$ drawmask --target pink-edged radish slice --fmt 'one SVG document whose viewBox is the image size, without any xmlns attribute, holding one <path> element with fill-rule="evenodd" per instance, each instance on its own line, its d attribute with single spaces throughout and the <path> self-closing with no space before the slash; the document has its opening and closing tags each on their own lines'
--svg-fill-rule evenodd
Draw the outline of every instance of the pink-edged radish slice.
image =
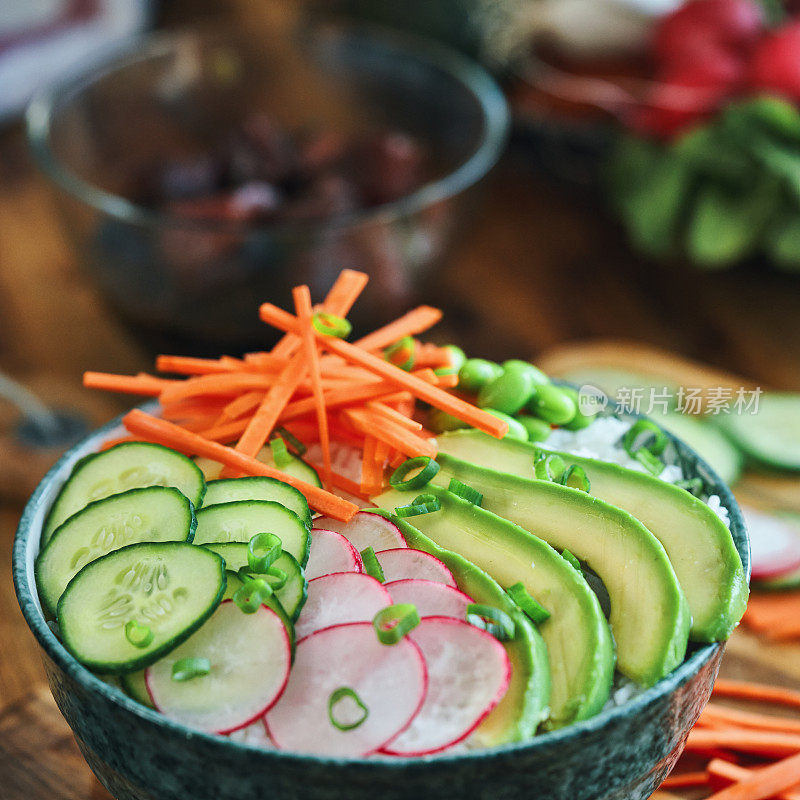
<svg viewBox="0 0 800 800">
<path fill-rule="evenodd" d="M 382 609 L 392 604 L 391 596 L 379 581 L 366 574 L 349 572 L 320 576 L 308 582 L 307 600 L 295 624 L 295 633 L 298 640 L 324 628 L 345 623 L 369 621 Z"/>
<path fill-rule="evenodd" d="M 511 665 L 504 647 L 490 634 L 463 621 L 442 617 L 427 617 L 408 635 L 421 649 L 428 671 L 428 689 L 424 703 L 408 728 L 383 748 L 389 755 L 418 756 L 438 752 L 454 745 L 466 738 L 501 700 L 507 689 L 511 676 Z"/>
<path fill-rule="evenodd" d="M 451 572 L 443 562 L 428 553 L 408 548 L 397 548 L 380 551 L 375 554 L 384 574 L 385 582 L 392 582 L 404 579 L 418 579 L 438 582 L 456 588 L 457 584 Z"/>
<path fill-rule="evenodd" d="M 749 508 L 742 508 L 750 537 L 751 549 L 752 578 L 756 580 L 773 579 L 790 573 L 800 568 L 800 530 L 789 521 L 778 516 L 759 512 Z"/>
<path fill-rule="evenodd" d="M 407 636 L 392 646 L 381 645 L 371 622 L 333 626 L 317 632 L 298 643 L 290 678 L 282 697 L 268 713 L 266 723 L 272 740 L 279 749 L 337 757 L 361 757 L 377 751 L 406 728 L 422 705 L 427 689 L 427 669 L 419 649 Z M 362 708 L 350 696 L 336 700 L 335 691 L 345 688 L 355 692 Z M 349 730 L 341 730 L 333 721 L 344 727 L 351 725 Z"/>
<path fill-rule="evenodd" d="M 391 595 L 393 604 L 410 603 L 416 606 L 419 617 L 442 616 L 465 620 L 467 608 L 474 600 L 456 588 L 436 581 L 420 579 L 402 579 L 385 583 L 384 587 Z"/>
<path fill-rule="evenodd" d="M 359 551 L 342 535 L 333 531 L 322 529 L 312 529 L 308 562 L 305 568 L 305 576 L 309 580 L 325 575 L 342 572 L 363 572 L 363 565 Z"/>
<path fill-rule="evenodd" d="M 146 684 L 156 709 L 168 717 L 197 730 L 226 734 L 247 726 L 264 715 L 281 694 L 289 677 L 291 658 L 290 640 L 284 624 L 275 612 L 263 605 L 253 614 L 244 614 L 231 600 L 222 603 L 204 625 L 181 645 L 146 670 L 145 675 Z M 173 680 L 172 671 L 175 663 L 188 658 L 208 659 L 211 668 L 209 672 L 183 681 Z"/>
<path fill-rule="evenodd" d="M 321 517 L 313 520 L 313 528 L 333 530 L 345 536 L 359 552 L 371 546 L 375 551 L 399 548 L 406 548 L 407 544 L 400 531 L 392 522 L 380 515 L 367 511 L 362 511 L 357 513 L 346 523 L 327 517 Z"/>
</svg>

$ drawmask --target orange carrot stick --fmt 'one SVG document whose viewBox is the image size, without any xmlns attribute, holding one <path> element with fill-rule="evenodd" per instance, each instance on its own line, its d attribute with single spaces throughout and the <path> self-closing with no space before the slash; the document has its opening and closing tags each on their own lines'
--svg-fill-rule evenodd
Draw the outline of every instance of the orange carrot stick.
<svg viewBox="0 0 800 800">
<path fill-rule="evenodd" d="M 237 419 L 258 408 L 265 396 L 265 391 L 254 390 L 240 395 L 223 407 L 220 414 L 220 423 Z"/>
<path fill-rule="evenodd" d="M 726 784 L 738 782 L 747 779 L 759 770 L 752 770 L 738 765 L 722 759 L 713 759 L 707 766 L 707 773 L 712 784 L 720 783 L 719 779 Z M 796 790 L 788 789 L 776 795 L 777 800 L 800 800 L 800 790 Z"/>
<path fill-rule="evenodd" d="M 217 359 L 212 359 L 170 355 L 158 355 L 156 359 L 156 369 L 161 372 L 188 375 L 221 374 L 232 371 L 234 367 Z"/>
<path fill-rule="evenodd" d="M 399 318 L 363 337 L 355 342 L 355 346 L 371 351 L 380 350 L 392 344 L 405 336 L 418 334 L 428 329 L 437 323 L 442 317 L 441 310 L 423 305 L 411 310 Z"/>
<path fill-rule="evenodd" d="M 355 427 L 366 435 L 372 435 L 411 457 L 424 456 L 435 458 L 437 451 L 433 444 L 414 433 L 388 420 L 361 409 L 346 409 L 343 413 L 346 418 L 350 420 Z"/>
<path fill-rule="evenodd" d="M 687 772 L 669 775 L 660 785 L 659 789 L 689 788 L 703 786 L 707 785 L 709 780 L 706 772 L 697 771 L 693 772 Z"/>
<path fill-rule="evenodd" d="M 440 388 L 426 383 L 417 377 L 354 345 L 337 338 L 314 332 L 324 348 L 354 363 L 360 364 L 375 374 L 395 382 L 399 387 L 409 390 L 418 398 L 497 438 L 501 438 L 508 432 L 508 424 Z M 268 303 L 262 305 L 260 310 L 261 318 L 266 322 L 284 330 L 295 332 L 299 330 L 298 322 L 294 316 Z"/>
<path fill-rule="evenodd" d="M 323 457 L 323 473 L 324 481 L 328 482 L 331 469 L 330 443 L 327 413 L 320 373 L 318 348 L 312 321 L 312 308 L 310 290 L 306 284 L 293 288 L 293 296 L 296 314 L 303 328 L 301 337 L 308 371 L 311 380 L 317 421 L 319 432 L 319 439 Z"/>
<path fill-rule="evenodd" d="M 377 414 L 395 422 L 400 425 L 414 431 L 421 431 L 423 428 L 422 424 L 414 420 L 390 407 L 379 401 L 371 401 L 366 403 L 366 407 Z"/>
<path fill-rule="evenodd" d="M 777 704 L 800 709 L 800 691 L 780 687 L 720 678 L 715 683 L 712 693 L 716 696 L 750 700 Z"/>
<path fill-rule="evenodd" d="M 186 454 L 202 456 L 249 475 L 262 475 L 275 478 L 296 487 L 303 494 L 314 509 L 341 521 L 348 521 L 358 510 L 358 506 L 297 478 L 265 464 L 241 452 L 207 440 L 176 425 L 148 414 L 135 408 L 122 419 L 129 433 L 163 444 Z"/>
<path fill-rule="evenodd" d="M 793 720 L 778 716 L 751 712 L 725 707 L 715 704 L 708 704 L 701 714 L 700 719 L 710 721 L 722 725 L 763 730 L 780 731 L 788 733 L 800 733 L 800 720 Z"/>
<path fill-rule="evenodd" d="M 171 421 L 176 421 L 199 415 L 217 415 L 221 412 L 220 398 L 204 398 L 200 399 L 193 399 L 171 403 L 161 404 L 160 412 L 160 416 Z"/>
<path fill-rule="evenodd" d="M 241 392 L 258 389 L 267 390 L 275 381 L 274 377 L 256 373 L 241 372 L 239 373 L 231 372 L 223 374 L 198 376 L 181 381 L 174 381 L 162 391 L 160 398 L 163 403 L 170 403 L 195 397 L 207 395 L 236 395 Z"/>
<path fill-rule="evenodd" d="M 361 488 L 361 493 L 368 497 L 380 492 L 380 487 L 382 480 L 382 474 L 379 477 L 375 455 L 377 444 L 377 439 L 373 436 L 367 434 L 364 445 L 362 463 Z"/>
<path fill-rule="evenodd" d="M 751 595 L 743 620 L 749 627 L 762 632 L 768 632 L 771 628 L 788 620 L 796 620 L 800 615 L 800 590 L 791 592 L 768 594 L 755 594 Z"/>
<path fill-rule="evenodd" d="M 689 734 L 686 744 L 686 750 L 690 752 L 700 749 L 721 747 L 735 750 L 741 752 L 778 758 L 795 754 L 800 752 L 800 735 L 778 732 L 730 728 L 728 729 L 693 729 Z"/>
<path fill-rule="evenodd" d="M 747 777 L 712 795 L 708 800 L 764 800 L 784 791 L 797 784 L 800 777 L 800 752 L 796 754 L 753 772 Z"/>
<path fill-rule="evenodd" d="M 157 396 L 168 387 L 182 382 L 148 375 L 141 373 L 135 376 L 118 375 L 106 373 L 88 371 L 83 374 L 83 385 L 88 388 L 146 396 Z"/>
</svg>

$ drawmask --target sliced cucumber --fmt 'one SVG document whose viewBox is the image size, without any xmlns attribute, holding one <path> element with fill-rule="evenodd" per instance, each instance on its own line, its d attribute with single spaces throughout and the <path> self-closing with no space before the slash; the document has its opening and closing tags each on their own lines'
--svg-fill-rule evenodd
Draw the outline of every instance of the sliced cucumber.
<svg viewBox="0 0 800 800">
<path fill-rule="evenodd" d="M 760 398 L 756 414 L 746 412 L 715 417 L 721 427 L 746 454 L 755 461 L 767 466 L 788 471 L 800 471 L 800 393 L 765 393 Z"/>
<path fill-rule="evenodd" d="M 223 503 L 245 500 L 270 500 L 281 504 L 293 512 L 310 527 L 311 517 L 309 506 L 303 494 L 290 485 L 273 478 L 262 476 L 255 476 L 235 479 L 221 479 L 209 481 L 202 505 L 206 507 Z"/>
<path fill-rule="evenodd" d="M 294 652 L 295 636 L 295 631 L 293 621 L 278 599 L 276 595 L 274 595 L 266 599 L 262 598 L 262 604 L 272 609 L 279 617 L 283 623 L 289 637 L 292 653 Z M 237 591 L 244 586 L 244 583 L 237 573 L 227 570 L 227 585 L 223 600 L 232 600 Z"/>
<path fill-rule="evenodd" d="M 194 540 L 196 544 L 235 542 L 247 543 L 256 533 L 269 532 L 275 534 L 281 539 L 283 550 L 293 555 L 302 566 L 307 562 L 310 541 L 309 530 L 297 515 L 282 505 L 272 501 L 248 500 L 223 503 L 200 509 L 197 513 L 197 527 Z"/>
<path fill-rule="evenodd" d="M 191 541 L 196 523 L 191 503 L 181 492 L 173 488 L 156 486 L 139 489 L 134 489 L 93 502 L 69 518 L 57 528 L 36 561 L 36 577 L 41 599 L 48 610 L 54 615 L 60 597 L 69 582 L 85 565 L 110 552 L 131 544 L 141 542 Z"/>
<path fill-rule="evenodd" d="M 90 455 L 78 462 L 57 497 L 47 517 L 42 534 L 42 544 L 46 544 L 56 528 L 70 516 L 92 502 L 130 489 L 152 486 L 172 486 L 181 491 L 198 508 L 205 492 L 205 481 L 202 473 L 193 461 L 180 453 L 157 444 L 138 442 L 129 442 L 117 445 L 103 452 Z"/>
<path fill-rule="evenodd" d="M 70 582 L 58 603 L 57 616 L 64 644 L 75 657 L 90 669 L 111 674 L 134 672 L 154 662 L 190 636 L 213 612 L 220 602 L 226 587 L 224 563 L 221 557 L 204 548 L 181 542 L 130 544 L 88 564 Z M 129 622 L 148 628 L 153 638 L 145 645 L 132 643 L 125 632 Z"/>
<path fill-rule="evenodd" d="M 307 597 L 307 582 L 305 578 L 303 569 L 291 554 L 283 552 L 273 565 L 288 575 L 285 584 L 279 589 L 275 591 L 275 595 L 293 622 L 297 620 Z M 222 556 L 226 563 L 227 569 L 236 572 L 241 568 L 248 566 L 247 545 L 243 543 L 231 542 L 229 543 L 211 543 L 204 546 Z"/>
<path fill-rule="evenodd" d="M 145 675 L 145 670 L 138 670 L 138 671 L 120 676 L 120 683 L 123 689 L 131 698 L 144 705 L 150 708 L 154 708 L 153 704 L 146 686 Z"/>
<path fill-rule="evenodd" d="M 306 462 L 297 457 L 293 456 L 290 461 L 280 467 L 281 471 L 315 486 L 322 488 L 322 483 L 316 470 Z M 266 446 L 256 455 L 257 459 L 270 466 L 276 467 L 270 446 Z"/>
</svg>

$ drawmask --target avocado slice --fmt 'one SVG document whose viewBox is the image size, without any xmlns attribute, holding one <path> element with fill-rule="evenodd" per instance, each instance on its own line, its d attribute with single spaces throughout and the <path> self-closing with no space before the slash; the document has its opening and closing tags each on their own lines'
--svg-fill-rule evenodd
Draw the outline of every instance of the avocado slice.
<svg viewBox="0 0 800 800">
<path fill-rule="evenodd" d="M 441 547 L 458 553 L 492 576 L 505 589 L 521 580 L 531 595 L 551 613 L 551 617 L 538 627 L 547 647 L 551 680 L 550 713 L 544 727 L 557 728 L 592 716 L 602 709 L 609 696 L 615 660 L 613 639 L 597 598 L 581 575 L 549 545 L 521 528 L 434 485 L 430 485 L 424 490 L 434 493 L 441 502 L 441 511 L 409 518 L 404 522 Z M 382 508 L 393 509 L 410 501 L 409 493 L 391 490 L 373 499 Z M 468 582 L 463 588 L 468 593 L 475 590 Z M 417 546 L 413 539 L 408 543 Z"/>
<path fill-rule="evenodd" d="M 644 686 L 650 686 L 674 669 L 684 659 L 691 619 L 687 603 L 672 566 L 662 545 L 644 525 L 628 513 L 585 492 L 542 480 L 533 480 L 482 467 L 440 452 L 437 458 L 441 468 L 434 481 L 440 483 L 454 477 L 483 494 L 483 507 L 527 529 L 560 551 L 566 549 L 588 565 L 601 579 L 608 592 L 611 609 L 609 621 L 617 646 L 617 668 L 625 676 Z"/>
<path fill-rule="evenodd" d="M 743 615 L 748 600 L 748 589 L 741 560 L 730 532 L 719 518 L 707 505 L 684 490 L 652 476 L 611 463 L 564 453 L 557 453 L 569 464 L 577 464 L 585 470 L 591 484 L 591 494 L 630 513 L 646 526 L 664 546 L 686 597 L 692 617 L 690 639 L 700 642 L 722 641 L 728 637 Z M 533 478 L 533 460 L 536 447 L 522 442 L 500 441 L 478 431 L 464 431 L 439 437 L 440 451 L 464 460 L 527 478 Z"/>
<path fill-rule="evenodd" d="M 429 553 L 443 562 L 453 574 L 460 589 L 479 603 L 499 608 L 511 616 L 515 623 L 516 631 L 514 638 L 503 643 L 512 665 L 512 678 L 506 693 L 501 701 L 473 734 L 483 746 L 489 747 L 532 738 L 541 723 L 548 717 L 551 681 L 547 649 L 543 638 L 536 628 L 492 577 L 459 554 L 440 547 L 405 520 L 386 513 L 388 517 L 398 526 L 410 547 Z"/>
</svg>

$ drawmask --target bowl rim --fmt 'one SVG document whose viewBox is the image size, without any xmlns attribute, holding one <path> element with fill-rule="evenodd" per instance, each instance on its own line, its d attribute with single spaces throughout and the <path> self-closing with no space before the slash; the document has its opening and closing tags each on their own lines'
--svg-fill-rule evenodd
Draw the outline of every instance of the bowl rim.
<svg viewBox="0 0 800 800">
<path fill-rule="evenodd" d="M 112 74 L 167 55 L 177 49 L 186 40 L 204 41 L 246 39 L 251 35 L 233 26 L 220 30 L 209 25 L 198 24 L 173 31 L 165 31 L 135 36 L 92 70 L 39 90 L 33 97 L 25 112 L 26 135 L 29 147 L 39 168 L 59 188 L 97 211 L 131 225 L 176 228 L 191 230 L 268 234 L 325 233 L 411 215 L 429 206 L 458 194 L 483 178 L 500 158 L 509 135 L 511 116 L 504 94 L 495 80 L 483 67 L 445 45 L 371 24 L 325 21 L 303 26 L 302 34 L 318 38 L 336 36 L 343 40 L 360 38 L 385 51 L 396 53 L 400 58 L 427 63 L 466 89 L 476 103 L 482 129 L 478 143 L 469 156 L 447 174 L 426 182 L 398 200 L 332 217 L 308 220 L 258 223 L 216 219 L 196 219 L 146 208 L 121 195 L 107 191 L 83 179 L 56 157 L 50 145 L 50 135 L 56 115 L 85 90 Z"/>
<path fill-rule="evenodd" d="M 12 572 L 17 599 L 27 624 L 42 648 L 58 667 L 89 691 L 98 692 L 116 705 L 149 723 L 162 726 L 185 739 L 200 739 L 212 746 L 240 748 L 260 758 L 290 760 L 297 764 L 321 764 L 333 768 L 358 766 L 402 770 L 411 767 L 434 768 L 438 765 L 457 764 L 465 760 L 503 758 L 519 752 L 542 749 L 595 732 L 611 721 L 638 713 L 678 689 L 692 678 L 719 652 L 725 649 L 726 641 L 700 645 L 674 670 L 654 685 L 621 704 L 604 710 L 593 716 L 556 730 L 541 733 L 528 740 L 447 755 L 433 755 L 419 758 L 407 757 L 400 758 L 377 755 L 364 758 L 338 758 L 270 749 L 234 740 L 226 736 L 201 732 L 174 721 L 130 698 L 123 690 L 103 681 L 74 658 L 55 635 L 45 620 L 34 585 L 30 584 L 27 563 L 27 552 L 30 538 L 34 534 L 33 523 L 50 485 L 66 477 L 66 472 L 79 457 L 121 427 L 124 413 L 86 436 L 62 456 L 40 482 L 24 509 L 14 540 L 12 554 Z M 679 443 L 708 477 L 730 515 L 730 530 L 738 529 L 744 534 L 743 552 L 734 541 L 743 563 L 748 584 L 750 572 L 749 536 L 738 504 L 729 488 L 694 450 L 670 433 L 670 439 Z M 157 401 L 141 405 L 146 412 L 158 409 Z"/>
</svg>

